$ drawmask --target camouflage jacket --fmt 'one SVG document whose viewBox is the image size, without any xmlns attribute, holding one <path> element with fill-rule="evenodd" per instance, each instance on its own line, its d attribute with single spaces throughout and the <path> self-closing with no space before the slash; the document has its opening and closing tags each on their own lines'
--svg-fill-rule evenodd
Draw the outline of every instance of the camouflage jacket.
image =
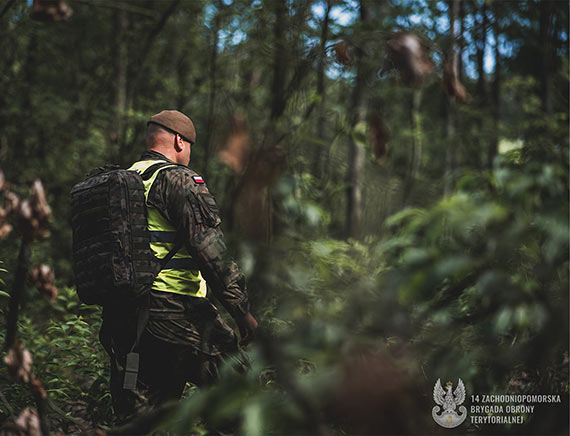
<svg viewBox="0 0 570 436">
<path fill-rule="evenodd" d="M 179 166 L 162 170 L 157 176 L 148 195 L 148 203 L 153 206 L 176 228 L 188 251 L 198 263 L 209 289 L 234 319 L 249 312 L 249 304 L 243 275 L 234 261 L 227 258 L 227 252 L 223 234 L 220 227 L 221 221 L 215 200 L 198 174 L 187 167 Z M 215 306 L 206 298 L 193 297 L 172 293 L 152 291 L 150 302 L 150 319 L 146 330 L 157 338 L 175 343 L 190 345 L 208 354 L 217 354 L 237 348 L 237 338 L 234 332 L 221 318 Z M 158 152 L 146 151 L 139 160 L 169 160 Z"/>
</svg>

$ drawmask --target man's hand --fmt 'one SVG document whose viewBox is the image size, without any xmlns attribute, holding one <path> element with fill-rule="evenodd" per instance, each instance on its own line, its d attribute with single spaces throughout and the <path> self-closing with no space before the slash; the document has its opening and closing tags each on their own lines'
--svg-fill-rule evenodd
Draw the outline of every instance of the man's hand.
<svg viewBox="0 0 570 436">
<path fill-rule="evenodd" d="M 258 324 L 254 317 L 249 312 L 244 315 L 236 320 L 241 336 L 240 345 L 244 346 L 251 342 L 255 337 L 255 331 L 258 326 Z"/>
</svg>

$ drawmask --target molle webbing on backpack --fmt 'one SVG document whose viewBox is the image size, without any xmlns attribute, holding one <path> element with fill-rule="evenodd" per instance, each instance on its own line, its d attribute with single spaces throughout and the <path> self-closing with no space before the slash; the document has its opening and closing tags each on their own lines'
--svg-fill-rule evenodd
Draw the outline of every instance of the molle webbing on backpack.
<svg viewBox="0 0 570 436">
<path fill-rule="evenodd" d="M 154 182 L 160 171 L 176 166 L 176 164 L 170 164 L 164 161 L 150 160 L 137 162 L 129 169 L 139 172 L 142 176 L 145 192 L 150 240 L 150 248 L 154 256 L 159 260 L 164 259 L 167 254 L 175 247 L 177 239 L 176 229 L 158 210 L 148 203 L 148 196 Z M 162 269 L 158 274 L 152 286 L 153 290 L 205 298 L 207 291 L 206 282 L 202 277 L 196 264 L 185 247 L 181 247 L 172 258 Z"/>
<path fill-rule="evenodd" d="M 138 174 L 132 171 L 120 170 L 112 170 L 94 175 L 75 185 L 71 192 L 71 206 L 73 237 L 73 265 L 78 295 L 82 301 L 88 304 L 104 304 L 118 292 L 130 297 L 136 298 L 148 292 L 159 267 L 150 254 L 149 249 L 150 238 L 147 226 L 147 217 L 145 204 L 144 187 Z"/>
</svg>

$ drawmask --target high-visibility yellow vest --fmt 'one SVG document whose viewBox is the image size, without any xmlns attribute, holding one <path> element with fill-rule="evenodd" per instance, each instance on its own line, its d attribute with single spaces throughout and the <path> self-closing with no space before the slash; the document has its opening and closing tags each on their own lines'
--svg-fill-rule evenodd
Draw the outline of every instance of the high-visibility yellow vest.
<svg viewBox="0 0 570 436">
<path fill-rule="evenodd" d="M 178 251 L 160 272 L 154 281 L 152 288 L 154 290 L 198 297 L 205 297 L 207 292 L 207 285 L 199 270 L 195 269 L 194 263 L 191 256 L 183 246 Z M 143 180 L 145 191 L 145 198 L 148 215 L 148 227 L 150 234 L 150 247 L 153 254 L 157 259 L 164 259 L 174 246 L 176 238 L 176 229 L 156 208 L 148 204 L 148 196 L 153 183 L 161 170 L 175 166 L 169 165 L 160 168 L 154 172 L 150 178 Z M 153 164 L 167 161 L 153 160 L 135 162 L 129 169 L 136 171 L 141 175 Z"/>
</svg>

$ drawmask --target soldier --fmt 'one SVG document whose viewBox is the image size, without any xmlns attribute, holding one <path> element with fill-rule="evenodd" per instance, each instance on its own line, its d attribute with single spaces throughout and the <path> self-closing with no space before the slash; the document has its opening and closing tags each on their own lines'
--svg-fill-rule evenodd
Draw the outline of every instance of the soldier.
<svg viewBox="0 0 570 436">
<path fill-rule="evenodd" d="M 210 384 L 217 379 L 219 366 L 224 356 L 239 351 L 239 345 L 245 345 L 253 339 L 258 324 L 250 312 L 244 278 L 234 261 L 226 258 L 226 250 L 217 206 L 204 181 L 199 175 L 187 167 L 196 135 L 193 123 L 186 115 L 174 110 L 165 110 L 151 117 L 147 124 L 146 150 L 131 169 L 142 173 L 160 161 L 172 164 L 161 167 L 144 181 L 152 253 L 162 260 L 177 243 L 180 248 L 158 275 L 153 284 L 149 300 L 148 320 L 137 347 L 140 360 L 136 389 L 124 390 L 125 358 L 133 343 L 133 325 L 137 325 L 137 315 L 121 302 L 104 308 L 101 340 L 111 355 L 111 389 L 113 405 L 118 423 L 123 423 L 150 406 L 156 406 L 172 399 L 179 399 L 187 381 L 199 386 Z M 208 287 L 235 320 L 240 330 L 240 341 L 235 333 L 222 319 L 215 306 L 206 297 Z"/>
</svg>

